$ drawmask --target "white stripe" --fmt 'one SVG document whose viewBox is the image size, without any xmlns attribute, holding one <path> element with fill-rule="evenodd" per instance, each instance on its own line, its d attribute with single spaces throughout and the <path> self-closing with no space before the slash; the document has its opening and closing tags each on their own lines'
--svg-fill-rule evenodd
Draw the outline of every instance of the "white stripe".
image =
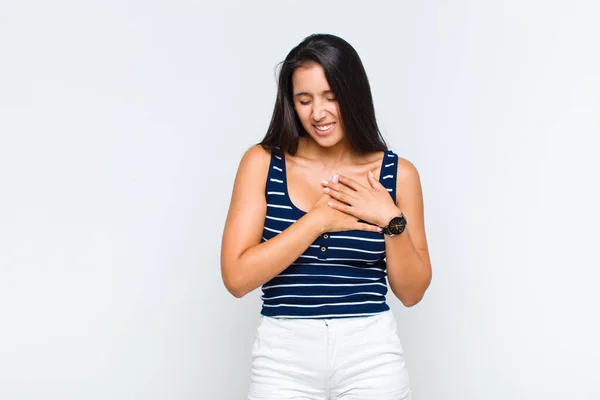
<svg viewBox="0 0 600 400">
<path fill-rule="evenodd" d="M 365 262 L 368 264 L 376 264 L 381 259 L 375 260 L 360 259 L 348 258 L 327 258 L 328 261 L 358 261 Z"/>
<path fill-rule="evenodd" d="M 335 278 L 350 279 L 354 279 L 375 280 L 380 280 L 381 278 L 356 277 L 346 276 L 331 275 L 313 274 L 281 274 L 277 276 L 280 277 L 328 277 Z"/>
<path fill-rule="evenodd" d="M 333 247 L 329 246 L 328 249 L 343 250 L 360 252 L 372 254 L 381 254 L 385 253 L 385 250 L 381 251 L 372 251 L 357 249 L 341 247 Z"/>
<path fill-rule="evenodd" d="M 327 261 L 352 261 L 365 262 L 368 264 L 373 264 L 378 263 L 379 259 L 375 260 L 365 259 L 345 258 L 326 258 Z M 323 260 L 323 258 L 320 258 L 315 256 L 303 255 L 302 255 L 298 257 L 306 258 L 310 258 L 314 259 Z M 331 265 L 329 264 L 324 264 L 327 265 Z M 301 265 L 303 264 L 298 264 Z"/>
<path fill-rule="evenodd" d="M 393 178 L 393 175 L 387 175 L 382 178 L 382 179 L 386 180 L 385 179 Z"/>
<path fill-rule="evenodd" d="M 263 286 L 263 289 L 270 289 L 280 287 L 317 287 L 321 286 L 326 287 L 339 287 L 352 286 L 350 287 L 358 286 L 377 285 L 387 287 L 386 284 L 375 282 L 373 283 L 364 283 L 342 284 L 284 284 L 268 286 Z"/>
<path fill-rule="evenodd" d="M 267 207 L 279 208 L 284 209 L 293 209 L 289 206 L 281 205 L 270 204 L 267 204 Z"/>
<path fill-rule="evenodd" d="M 391 154 L 387 154 L 387 157 L 393 157 L 395 156 Z"/>
<path fill-rule="evenodd" d="M 283 181 L 281 180 L 276 179 L 272 178 L 270 178 L 270 182 L 271 181 L 279 183 L 283 183 Z"/>
<path fill-rule="evenodd" d="M 347 305 L 370 304 L 380 304 L 385 303 L 385 300 L 381 301 L 370 301 L 358 302 L 336 303 L 330 303 L 311 305 L 305 305 L 283 304 L 277 304 L 273 305 L 269 304 L 263 304 L 264 307 L 280 307 L 284 306 L 286 307 L 309 308 L 314 308 L 328 306 L 342 306 Z"/>
<path fill-rule="evenodd" d="M 391 164 L 386 164 L 385 167 L 389 167 L 394 165 L 394 163 L 389 163 Z"/>
<path fill-rule="evenodd" d="M 319 248 L 322 246 L 316 245 L 310 245 L 311 248 Z"/>
<path fill-rule="evenodd" d="M 288 222 L 295 222 L 298 220 L 293 220 L 281 218 L 272 217 L 267 215 L 266 218 L 269 219 L 281 221 Z"/>
<path fill-rule="evenodd" d="M 267 192 L 267 195 L 285 195 L 285 193 L 283 192 L 276 192 L 270 191 L 272 192 Z"/>
<path fill-rule="evenodd" d="M 269 240 L 267 239 L 263 236 L 262 238 L 265 242 Z"/>
<path fill-rule="evenodd" d="M 314 256 L 306 255 L 300 255 L 299 258 L 307 258 L 319 260 L 324 261 L 322 260 L 333 261 L 355 261 L 364 262 L 371 265 L 376 263 L 380 260 L 363 259 L 341 258 L 326 258 Z M 298 265 L 310 265 L 307 263 L 298 263 Z M 362 268 L 364 267 L 359 267 L 353 266 L 351 267 L 358 268 Z M 333 265 L 331 264 L 321 264 L 324 265 Z"/>
<path fill-rule="evenodd" d="M 281 160 L 281 157 L 277 156 L 274 157 L 277 158 L 279 160 Z"/>
<path fill-rule="evenodd" d="M 277 233 L 281 233 L 282 231 L 269 228 L 265 226 L 264 229 L 271 232 Z"/>
<path fill-rule="evenodd" d="M 276 166 L 272 166 L 274 167 L 272 168 L 282 172 L 282 169 Z"/>
<path fill-rule="evenodd" d="M 339 267 L 354 268 L 368 270 L 372 270 L 379 271 L 383 272 L 385 270 L 381 268 L 374 268 L 376 267 L 369 268 L 365 267 L 348 265 L 344 264 L 340 264 L 320 263 L 292 263 L 291 265 L 302 266 L 300 265 L 305 265 L 326 266 L 334 266 Z"/>
<path fill-rule="evenodd" d="M 285 295 L 270 297 L 261 296 L 261 300 L 271 300 L 283 298 L 336 298 L 349 297 L 359 295 L 371 295 L 381 297 L 385 297 L 385 295 L 380 293 L 372 292 L 356 292 L 358 293 L 353 293 L 342 295 Z"/>
<path fill-rule="evenodd" d="M 385 239 L 372 239 L 364 238 L 349 236 L 345 236 L 331 235 L 330 238 L 343 239 L 350 239 L 363 241 L 378 242 L 385 242 Z"/>
<path fill-rule="evenodd" d="M 376 312 L 372 313 L 350 314 L 339 314 L 317 315 L 304 316 L 292 315 L 277 315 L 274 317 L 279 318 L 299 319 L 304 318 L 320 318 L 339 317 L 341 316 L 346 317 L 369 316 L 380 314 L 382 312 Z"/>
<path fill-rule="evenodd" d="M 394 190 L 389 188 L 386 190 L 390 192 Z"/>
</svg>

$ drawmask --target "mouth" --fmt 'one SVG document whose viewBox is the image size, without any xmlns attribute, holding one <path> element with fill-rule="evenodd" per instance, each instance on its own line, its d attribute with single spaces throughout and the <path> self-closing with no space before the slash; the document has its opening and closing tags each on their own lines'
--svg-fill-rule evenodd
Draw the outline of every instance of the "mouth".
<svg viewBox="0 0 600 400">
<path fill-rule="evenodd" d="M 325 124 L 317 125 L 313 125 L 314 130 L 317 135 L 323 136 L 329 134 L 333 129 L 336 123 L 334 122 L 329 124 L 323 125 Z"/>
</svg>

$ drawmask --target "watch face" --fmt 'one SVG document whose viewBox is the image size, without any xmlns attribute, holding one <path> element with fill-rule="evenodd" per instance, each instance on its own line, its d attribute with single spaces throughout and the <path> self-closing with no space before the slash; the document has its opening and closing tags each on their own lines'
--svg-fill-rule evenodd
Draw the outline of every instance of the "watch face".
<svg viewBox="0 0 600 400">
<path fill-rule="evenodd" d="M 388 228 L 391 234 L 396 235 L 397 235 L 403 232 L 406 226 L 406 220 L 403 214 L 401 216 L 393 218 L 390 222 Z"/>
</svg>

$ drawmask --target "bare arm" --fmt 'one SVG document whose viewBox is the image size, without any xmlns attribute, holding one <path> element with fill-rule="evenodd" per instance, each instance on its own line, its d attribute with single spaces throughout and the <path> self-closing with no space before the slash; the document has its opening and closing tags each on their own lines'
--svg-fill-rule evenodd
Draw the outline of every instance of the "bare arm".
<svg viewBox="0 0 600 400">
<path fill-rule="evenodd" d="M 396 204 L 399 210 L 396 215 L 389 217 L 398 216 L 402 210 L 407 220 L 406 232 L 393 237 L 385 236 L 388 279 L 392 291 L 402 302 L 405 306 L 410 307 L 420 302 L 431 281 L 432 272 L 424 225 L 424 210 L 421 184 L 418 172 L 411 162 L 398 157 L 397 196 Z"/>
<path fill-rule="evenodd" d="M 300 256 L 316 239 L 324 230 L 321 222 L 316 218 L 314 213 L 308 213 L 282 232 L 266 242 L 261 243 L 266 211 L 265 187 L 270 160 L 270 153 L 259 146 L 254 146 L 246 152 L 240 163 L 234 184 L 233 192 L 222 239 L 221 256 L 221 272 L 224 283 L 228 291 L 238 298 L 243 296 L 270 280 L 284 270 Z"/>
</svg>

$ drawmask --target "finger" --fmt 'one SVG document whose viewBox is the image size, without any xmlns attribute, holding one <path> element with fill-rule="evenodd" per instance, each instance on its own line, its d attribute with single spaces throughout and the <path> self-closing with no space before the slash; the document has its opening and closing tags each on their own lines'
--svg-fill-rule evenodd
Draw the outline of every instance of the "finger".
<svg viewBox="0 0 600 400">
<path fill-rule="evenodd" d="M 349 194 L 354 193 L 355 193 L 355 190 L 347 185 L 345 185 L 339 181 L 339 174 L 334 174 L 331 179 L 330 181 L 322 181 L 323 186 L 328 186 L 333 188 L 336 190 L 344 192 Z"/>
<path fill-rule="evenodd" d="M 381 183 L 380 181 L 376 179 L 374 174 L 370 171 L 368 173 L 368 180 L 371 186 L 371 187 L 374 191 L 378 191 L 387 190 Z"/>
<path fill-rule="evenodd" d="M 324 193 L 328 194 L 329 196 L 333 198 L 349 205 L 353 205 L 353 203 L 356 199 L 356 198 L 349 194 L 342 191 L 338 191 L 333 189 L 334 188 L 327 187 L 323 189 Z"/>
<path fill-rule="evenodd" d="M 354 215 L 352 212 L 353 210 L 351 206 L 344 204 L 343 204 L 338 201 L 328 201 L 328 206 L 335 209 L 350 215 Z"/>
<path fill-rule="evenodd" d="M 367 189 L 366 187 L 352 179 L 342 175 L 338 175 L 338 181 L 344 185 L 356 191 Z"/>
<path fill-rule="evenodd" d="M 351 198 L 358 198 L 357 193 L 352 189 L 342 184 L 331 181 L 325 186 L 338 192 L 343 193 Z"/>
<path fill-rule="evenodd" d="M 318 204 L 327 203 L 325 202 L 330 201 L 332 200 L 331 196 L 327 193 L 323 193 L 319 199 L 318 199 L 316 204 L 314 205 Z"/>
<path fill-rule="evenodd" d="M 355 229 L 360 230 L 378 233 L 382 233 L 382 228 L 378 227 L 378 226 L 365 223 L 363 223 L 357 222 L 355 226 L 356 226 Z"/>
</svg>

